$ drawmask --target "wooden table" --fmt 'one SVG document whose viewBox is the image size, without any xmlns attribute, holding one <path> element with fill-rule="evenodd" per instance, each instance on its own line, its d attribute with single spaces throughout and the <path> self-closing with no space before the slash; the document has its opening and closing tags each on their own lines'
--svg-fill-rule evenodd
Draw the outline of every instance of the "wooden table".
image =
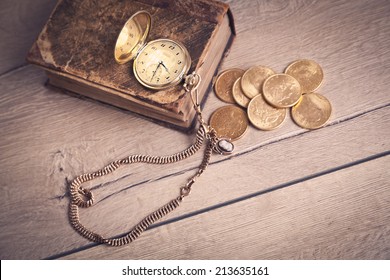
<svg viewBox="0 0 390 280">
<path fill-rule="evenodd" d="M 183 150 L 195 137 L 165 128 L 126 112 L 91 100 L 72 97 L 45 86 L 46 77 L 42 70 L 25 63 L 24 58 L 55 4 L 55 0 L 23 1 L 2 0 L 0 6 L 0 74 L 0 228 L 0 259 L 43 259 L 47 258 L 82 259 L 390 259 L 390 126 L 390 2 L 385 0 L 327 1 L 228 1 L 235 17 L 237 36 L 228 55 L 223 60 L 219 70 L 235 67 L 246 69 L 254 65 L 266 65 L 281 73 L 290 62 L 300 58 L 314 59 L 323 66 L 325 81 L 319 92 L 328 98 L 333 106 L 333 114 L 327 126 L 311 132 L 296 126 L 289 116 L 281 128 L 266 133 L 251 127 L 245 137 L 236 142 L 236 152 L 230 156 L 213 156 L 212 163 L 194 187 L 193 191 L 180 207 L 143 234 L 137 241 L 127 246 L 116 248 L 91 243 L 77 234 L 68 223 L 68 182 L 77 175 L 97 170 L 112 160 L 131 154 L 169 154 Z M 97 202 L 95 206 L 81 213 L 83 222 L 89 227 L 110 236 L 126 232 L 143 217 L 177 195 L 180 187 L 195 171 L 202 158 L 199 154 L 178 164 L 167 166 L 134 165 L 124 168 L 93 185 Z M 205 105 L 206 116 L 224 104 L 211 93 Z"/>
</svg>

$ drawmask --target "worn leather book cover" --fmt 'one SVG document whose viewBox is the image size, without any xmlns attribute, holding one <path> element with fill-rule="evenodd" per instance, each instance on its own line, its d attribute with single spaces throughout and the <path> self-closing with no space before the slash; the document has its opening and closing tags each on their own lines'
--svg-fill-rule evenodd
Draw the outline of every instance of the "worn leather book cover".
<svg viewBox="0 0 390 280">
<path fill-rule="evenodd" d="M 190 72 L 195 71 L 202 76 L 202 83 L 199 89 L 202 100 L 208 90 L 219 63 L 234 36 L 234 23 L 228 5 L 214 0 L 183 0 L 179 1 L 163 0 L 158 1 L 146 0 L 61 0 L 57 5 L 27 56 L 29 62 L 44 68 L 48 75 L 50 84 L 83 95 L 87 96 L 184 129 L 190 127 L 195 115 L 189 96 L 183 89 L 182 83 L 171 88 L 158 91 L 145 88 L 136 79 L 132 70 L 132 62 L 121 65 L 117 64 L 114 58 L 114 50 L 117 37 L 128 18 L 138 11 L 144 10 L 152 14 L 152 25 L 147 41 L 164 38 L 180 41 L 188 50 L 192 59 Z"/>
</svg>

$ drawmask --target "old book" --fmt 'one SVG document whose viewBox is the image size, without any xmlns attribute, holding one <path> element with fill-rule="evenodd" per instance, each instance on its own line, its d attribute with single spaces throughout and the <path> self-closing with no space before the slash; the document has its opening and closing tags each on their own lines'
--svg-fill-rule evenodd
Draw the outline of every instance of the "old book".
<svg viewBox="0 0 390 280">
<path fill-rule="evenodd" d="M 234 26 L 232 16 L 228 5 L 214 0 L 184 0 L 178 1 L 162 0 L 158 1 L 146 0 L 128 0 L 124 1 L 110 0 L 61 0 L 57 5 L 45 26 L 27 56 L 28 61 L 45 69 L 48 75 L 50 84 L 139 114 L 186 130 L 191 127 L 195 114 L 190 98 L 183 89 L 182 84 L 166 89 L 157 91 L 148 89 L 137 82 L 132 70 L 132 62 L 120 65 L 114 60 L 114 50 L 117 37 L 128 18 L 138 11 L 144 10 L 152 14 L 152 26 L 147 41 L 162 38 L 172 39 L 181 42 L 188 50 L 192 59 L 190 72 L 195 71 L 202 76 L 202 83 L 199 88 L 200 98 L 204 98 L 223 55 L 229 46 L 234 35 Z"/>
</svg>

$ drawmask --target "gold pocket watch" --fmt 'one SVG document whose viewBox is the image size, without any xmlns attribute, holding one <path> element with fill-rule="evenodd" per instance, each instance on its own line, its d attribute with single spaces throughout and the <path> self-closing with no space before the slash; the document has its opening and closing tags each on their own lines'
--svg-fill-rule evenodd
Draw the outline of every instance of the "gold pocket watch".
<svg viewBox="0 0 390 280">
<path fill-rule="evenodd" d="M 145 42 L 149 34 L 151 27 L 151 15 L 145 11 L 139 11 L 130 17 L 122 29 L 118 37 L 115 47 L 114 56 L 117 63 L 122 64 L 134 59 L 133 67 L 133 71 L 136 78 L 142 85 L 148 88 L 157 90 L 167 88 L 179 84 L 188 72 L 191 65 L 191 59 L 188 51 L 182 44 L 176 41 L 164 38 L 151 41 L 146 44 Z"/>
</svg>

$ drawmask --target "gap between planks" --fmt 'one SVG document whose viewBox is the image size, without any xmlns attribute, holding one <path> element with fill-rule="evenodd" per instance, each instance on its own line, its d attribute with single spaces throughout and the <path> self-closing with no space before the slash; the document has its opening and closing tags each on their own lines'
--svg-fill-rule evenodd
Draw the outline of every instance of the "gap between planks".
<svg viewBox="0 0 390 280">
<path fill-rule="evenodd" d="M 254 146 L 248 149 L 241 152 L 233 153 L 232 155 L 226 156 L 218 160 L 210 162 L 209 166 L 222 162 L 230 160 L 233 158 L 238 158 L 249 153 L 259 150 L 273 144 L 289 140 L 289 139 L 306 134 L 312 132 L 309 130 L 299 130 L 286 136 L 284 134 L 282 137 L 275 140 L 269 140 L 263 143 Z M 345 116 L 329 123 L 324 127 L 322 129 L 353 120 L 360 117 L 370 113 L 375 112 L 379 110 L 384 109 L 390 106 L 390 104 L 386 104 L 384 105 L 369 109 L 366 111 L 357 113 L 353 115 Z M 171 177 L 175 177 L 183 174 L 184 173 L 196 170 L 198 168 L 196 165 L 192 167 L 188 168 L 159 177 L 155 178 L 152 182 L 158 182 L 161 180 Z M 143 181 L 137 182 L 115 192 L 114 192 L 100 200 L 101 201 L 128 189 L 148 183 L 152 180 L 148 179 Z M 117 177 L 114 181 L 110 181 L 106 183 L 102 183 L 94 186 L 89 189 L 96 190 L 101 188 L 108 184 L 119 181 L 125 178 L 132 176 L 128 174 L 120 177 Z M 50 199 L 59 199 L 59 200 L 67 198 L 66 192 L 62 194 L 53 197 Z M 345 168 L 343 164 L 339 167 L 341 169 Z M 333 172 L 338 170 L 331 169 Z M 360 160 L 355 163 L 359 164 Z M 310 177 L 311 175 L 303 178 Z M 377 155 L 372 156 L 376 157 Z M 384 152 L 385 154 L 388 152 Z M 314 176 L 318 173 L 314 174 Z"/>
<path fill-rule="evenodd" d="M 13 74 L 18 71 L 22 70 L 27 67 L 32 65 L 25 63 L 20 65 L 19 65 L 12 68 L 4 72 L 0 73 L 0 79 L 2 78 L 6 78 L 8 76 Z"/>
<path fill-rule="evenodd" d="M 308 139 L 311 144 L 313 140 L 320 139 L 329 135 L 334 135 L 332 139 L 336 136 L 340 139 L 337 140 L 357 141 L 358 144 L 364 144 L 364 142 L 358 141 L 361 137 L 365 142 L 370 141 L 375 141 L 371 143 L 371 151 L 360 153 L 355 152 L 353 155 L 349 155 L 347 159 L 344 155 L 343 161 L 337 161 L 339 165 L 350 158 L 356 160 L 360 158 L 369 156 L 371 153 L 376 154 L 379 152 L 383 152 L 386 147 L 385 142 L 382 142 L 384 137 L 389 134 L 387 129 L 386 131 L 386 120 L 388 120 L 388 108 L 384 105 L 382 109 L 373 110 L 369 113 L 358 113 L 359 117 L 342 122 L 334 122 L 334 124 L 323 129 L 309 133 L 302 132 L 300 137 L 293 137 L 288 140 L 294 140 L 304 146 Z M 80 246 L 83 242 L 74 236 L 68 239 L 63 246 L 68 248 L 74 246 Z M 63 205 L 56 205 L 56 209 L 47 208 L 51 211 L 55 211 L 59 216 L 61 213 L 61 219 L 67 217 L 62 217 L 62 215 L 66 214 L 61 207 Z M 199 204 L 200 201 L 194 200 L 193 208 L 187 207 L 186 211 L 199 208 L 195 206 L 204 204 L 204 201 Z M 370 129 L 375 138 L 365 136 L 366 129 Z M 276 145 L 283 144 L 282 146 L 288 145 L 288 141 L 277 143 L 281 141 L 273 141 Z M 51 245 L 47 245 L 46 252 L 50 253 L 51 250 L 47 250 Z M 336 140 L 331 143 L 324 144 L 327 148 Z M 332 162 L 326 162 L 327 166 L 332 166 Z M 243 196 L 241 195 L 247 191 L 243 190 L 238 196 Z M 64 224 L 63 227 L 68 227 L 68 224 Z M 267 145 L 268 148 L 272 148 L 271 145 Z M 57 252 L 62 250 L 58 248 L 57 246 Z M 55 247 L 50 249 L 56 251 Z M 350 129 L 352 133 L 352 136 L 350 136 Z M 228 161 L 220 162 L 221 163 L 225 163 Z M 62 204 L 66 204 L 66 200 Z M 61 223 L 62 220 L 56 222 Z M 191 202 L 186 206 L 191 205 Z M 68 232 L 68 229 L 63 228 Z M 39 243 L 39 239 L 35 238 L 36 239 Z M 48 225 L 47 223 L 42 226 Z"/>
<path fill-rule="evenodd" d="M 225 202 L 213 205 L 175 217 L 151 226 L 149 230 L 155 228 L 172 223 L 173 223 L 214 210 L 230 205 L 262 195 L 307 181 L 330 174 L 362 164 L 389 155 L 390 151 L 388 150 L 383 152 L 363 158 L 356 160 L 352 162 L 340 165 L 314 173 L 309 175 L 280 184 L 269 187 L 260 191 L 241 196 L 237 198 L 226 201 Z M 53 255 L 48 257 L 48 259 L 54 259 L 59 258 L 73 254 L 93 247 L 100 246 L 99 244 L 90 244 L 62 253 Z M 367 112 L 356 115 L 354 118 L 348 118 L 348 121 L 365 115 L 369 112 Z M 334 124 L 333 125 L 341 124 L 345 121 L 341 121 Z M 164 178 L 173 176 L 173 174 L 169 175 L 164 177 Z M 217 162 L 225 161 L 228 159 L 225 159 Z M 382 105 L 383 109 L 387 106 L 383 106 Z M 377 110 L 372 110 L 371 113 L 375 111 Z"/>
<path fill-rule="evenodd" d="M 356 160 L 350 163 L 339 165 L 332 168 L 315 173 L 295 180 L 291 180 L 286 183 L 278 184 L 266 189 L 277 189 L 284 188 L 291 185 L 317 177 L 320 177 L 327 174 L 331 173 L 335 173 L 339 170 L 348 168 L 357 164 L 361 164 L 363 162 L 370 161 L 376 158 L 382 157 L 388 154 L 390 151 L 383 151 L 385 152 L 378 153 L 372 156 L 370 156 Z M 241 198 L 229 200 L 228 204 L 235 203 L 242 200 L 251 198 L 251 197 L 265 193 L 268 191 L 264 191 L 266 192 L 251 193 L 248 195 L 240 196 Z M 187 213 L 178 217 L 172 219 L 172 218 L 168 221 L 159 224 L 155 226 L 155 227 L 175 221 L 176 219 L 181 220 L 194 215 L 193 211 L 189 214 Z M 218 204 L 203 208 L 202 210 L 195 211 L 196 215 L 213 209 L 221 208 L 224 204 L 223 203 L 219 205 Z M 64 253 L 66 255 L 70 252 L 78 251 L 83 250 L 87 248 L 95 247 L 95 244 L 88 244 L 86 247 L 82 246 L 77 249 L 69 251 Z M 365 119 L 371 119 L 370 115 L 363 114 L 359 115 Z M 379 113 L 379 115 L 383 115 L 383 113 L 387 111 L 384 107 L 380 112 L 371 112 L 374 113 Z M 58 256 L 62 256 L 64 254 L 56 254 L 48 258 L 55 258 Z M 352 127 L 358 125 L 356 122 Z M 327 132 L 333 134 L 332 130 Z M 321 131 L 325 134 L 324 130 Z M 339 124 L 343 124 L 341 121 Z M 337 125 L 333 126 L 337 128 Z M 328 128 L 331 129 L 331 127 Z"/>
<path fill-rule="evenodd" d="M 262 11 L 257 12 L 249 7 L 246 8 L 233 2 L 231 3 L 238 9 L 236 15 L 244 15 L 236 22 L 239 29 L 244 31 L 244 27 L 251 23 L 251 26 L 260 26 L 259 31 L 263 38 L 263 50 L 254 61 L 253 56 L 249 57 L 248 52 L 242 51 L 248 49 L 248 45 L 255 44 L 257 40 L 250 40 L 251 37 L 237 37 L 230 54 L 224 61 L 222 67 L 239 66 L 250 66 L 251 63 L 257 63 L 261 62 L 271 66 L 281 68 L 281 64 L 285 64 L 291 57 L 296 58 L 300 56 L 307 57 L 311 57 L 319 60 L 326 70 L 328 81 L 323 89 L 325 93 L 329 93 L 329 98 L 334 105 L 337 113 L 337 118 L 346 119 L 350 116 L 355 116 L 357 111 L 366 113 L 366 109 L 378 108 L 384 104 L 388 104 L 389 100 L 385 92 L 389 82 L 384 78 L 386 77 L 385 66 L 388 61 L 386 42 L 389 29 L 388 21 L 385 21 L 385 12 L 389 5 L 385 9 L 378 3 L 372 4 L 374 9 L 361 9 L 358 7 L 367 7 L 365 1 L 360 1 L 352 5 L 344 3 L 339 8 L 334 5 L 314 2 L 310 6 L 306 5 L 306 9 L 300 9 L 300 13 L 294 19 L 298 25 L 289 25 L 291 18 L 281 18 L 280 13 L 284 14 L 296 6 L 294 1 L 287 6 L 291 8 L 281 10 L 277 9 L 277 12 L 271 13 L 274 7 L 275 3 L 263 3 L 263 1 L 257 2 L 264 4 Z M 61 232 L 64 236 L 68 225 L 63 224 L 65 220 L 61 215 L 66 215 L 66 210 L 59 208 L 67 202 L 64 200 L 58 204 L 52 203 L 46 203 L 46 211 L 52 211 L 54 216 L 58 219 L 56 226 L 65 227 L 57 231 L 52 228 L 54 218 L 50 219 L 44 223 L 42 222 L 35 227 L 43 228 L 46 227 L 47 233 L 51 240 L 43 245 L 43 249 L 31 250 L 35 240 L 35 244 L 44 242 L 40 236 L 41 232 L 34 232 L 35 228 L 30 226 L 23 227 L 21 222 L 17 230 L 22 232 L 19 237 L 21 237 L 19 243 L 11 238 L 7 242 L 18 244 L 17 250 L 11 245 L 4 245 L 4 249 L 13 250 L 13 256 L 45 256 L 62 250 L 62 248 L 71 248 L 85 243 L 81 240 L 77 239 L 71 234 L 68 238 L 59 245 L 60 240 L 53 241 L 57 237 L 53 234 Z M 67 108 L 65 109 L 73 108 L 76 112 L 77 116 L 84 117 L 99 116 L 90 112 L 100 110 L 94 108 L 84 113 L 83 108 L 88 106 L 81 105 L 73 107 L 73 102 L 64 101 L 65 98 L 50 96 L 49 103 L 53 102 L 58 105 L 50 107 L 30 99 L 27 103 L 30 106 L 35 106 L 34 110 L 28 110 L 30 118 L 34 119 L 38 119 L 43 116 L 49 117 L 55 119 L 60 124 L 66 125 L 66 121 L 60 122 L 56 117 L 57 112 L 62 110 L 57 107 Z M 299 131 L 295 126 L 291 132 L 290 122 L 275 134 L 266 134 L 274 136 L 267 136 L 265 142 L 261 137 L 259 138 L 250 135 L 248 139 L 241 143 L 245 147 L 242 150 L 240 157 L 245 158 L 243 153 L 251 151 L 255 152 L 262 148 L 266 148 L 273 145 L 263 145 L 263 143 L 275 143 L 280 141 L 284 144 L 289 145 L 289 136 L 294 137 L 307 136 L 304 132 Z M 22 92 L 23 88 L 19 86 L 16 91 L 12 87 L 19 84 L 14 81 L 11 82 L 7 79 L 3 79 L 5 85 L 4 96 L 11 98 L 20 95 L 19 91 Z M 264 27 L 257 24 L 253 25 L 252 18 L 248 17 L 253 10 L 257 18 L 263 22 L 268 20 L 263 16 L 271 16 L 272 31 L 268 32 Z M 343 155 L 343 162 L 337 161 L 339 167 L 341 163 L 347 162 L 351 159 L 355 160 L 370 155 L 368 152 L 364 153 L 355 153 L 349 157 Z M 21 109 L 15 106 L 15 113 L 5 110 L 4 116 L 23 122 L 24 120 L 17 112 Z M 374 143 L 375 148 L 371 150 L 372 154 L 377 154 L 388 148 L 386 142 L 382 142 L 382 149 L 378 147 L 378 143 Z M 49 90 L 39 88 L 32 95 L 28 94 L 24 94 L 24 98 L 33 96 L 46 97 L 43 93 Z M 23 184 L 27 177 L 20 179 L 22 180 L 7 181 L 14 189 Z M 214 95 L 208 102 L 206 111 L 210 112 L 214 109 L 212 105 L 219 106 L 222 104 L 213 101 Z M 48 145 L 36 146 L 38 150 L 48 153 L 52 152 L 52 146 Z M 29 72 L 30 70 L 24 71 L 20 70 L 20 75 L 13 72 L 17 78 L 27 84 L 27 80 L 23 72 Z M 105 153 L 100 158 L 104 160 L 115 158 L 115 153 Z M 66 138 L 63 133 L 59 135 L 64 138 L 65 147 L 72 147 L 73 143 Z M 39 115 L 36 110 L 42 106 L 45 107 L 48 113 Z M 337 120 L 331 123 L 332 125 L 323 129 L 332 133 L 332 128 L 337 124 Z M 186 170 L 193 170 L 195 160 L 189 164 L 185 164 Z M 291 34 L 300 35 L 303 40 L 291 40 Z M 167 176 L 158 176 L 157 179 L 161 182 L 167 182 Z M 25 211 L 40 211 L 39 207 L 34 208 L 24 207 Z M 20 194 L 19 197 L 12 197 L 13 203 L 21 203 Z M 259 35 L 252 30 L 248 33 L 242 32 L 242 35 L 254 34 L 252 38 Z M 18 134 L 18 136 L 26 136 L 32 131 L 23 126 L 27 131 L 23 134 Z M 364 136 L 365 131 L 361 131 L 359 136 L 365 139 L 375 139 Z M 256 143 L 260 149 L 253 151 L 251 143 Z M 34 184 L 44 186 L 46 182 L 36 180 Z M 79 172 L 83 166 L 75 165 L 74 172 Z M 196 207 L 200 201 L 198 199 L 189 210 L 197 209 Z M 42 126 L 44 132 L 48 134 L 50 126 Z M 177 172 L 178 168 L 174 168 L 175 177 L 180 177 L 181 172 Z M 328 158 L 327 167 L 336 166 Z M 12 129 L 14 123 L 10 122 L 6 130 Z M 286 29 L 281 25 L 283 23 L 290 27 L 295 26 L 295 28 L 290 28 Z M 58 187 L 54 193 L 60 193 L 64 190 Z M 11 160 L 15 166 L 19 166 L 13 157 Z M 342 19 L 343 26 L 340 28 L 338 19 Z M 386 133 L 382 132 L 375 135 L 383 137 Z M 329 21 L 329 13 L 334 16 L 332 21 Z M 156 181 L 155 177 L 144 182 L 149 182 Z M 307 29 L 300 29 L 299 34 L 296 26 L 302 27 Z M 142 181 L 143 176 L 138 176 L 138 182 Z M 63 178 L 62 174 L 58 174 L 58 180 Z M 226 159 L 219 161 L 219 163 L 226 163 Z M 386 126 L 376 126 L 386 130 Z M 57 145 L 63 145 L 62 141 L 58 141 Z M 37 188 L 37 193 L 41 194 L 41 189 Z M 11 87 L 10 93 L 8 93 L 7 87 Z M 19 104 L 25 104 L 22 98 Z M 93 159 L 99 163 L 99 157 Z M 101 145 L 108 142 L 104 141 L 100 141 Z M 246 192 L 244 191 L 237 196 L 239 197 Z M 272 10 L 267 12 L 268 5 Z M 81 156 L 75 159 L 86 159 Z M 39 160 L 44 160 L 46 157 L 40 157 Z M 20 218 L 18 214 L 12 218 Z M 98 126 L 98 124 L 91 122 L 92 125 Z M 359 107 L 359 102 L 365 105 Z M 346 143 L 345 147 L 346 149 L 350 146 Z M 305 3 L 297 1 L 296 4 Z M 85 140 L 85 138 L 79 136 L 80 139 Z M 56 214 L 60 216 L 60 220 L 55 215 Z M 121 182 L 126 184 L 126 179 Z M 114 111 L 112 115 L 118 115 Z M 92 150 L 97 146 L 91 146 Z M 55 197 L 52 193 L 49 197 Z M 345 26 L 346 22 L 351 24 Z M 20 69 L 31 69 L 28 67 Z M 9 75 L 6 77 L 13 77 L 13 75 Z M 345 34 L 349 34 L 346 38 L 345 39 Z M 274 22 L 279 24 L 274 26 Z M 269 41 L 264 41 L 267 37 Z M 355 139 L 345 137 L 345 139 Z M 3 232 L 7 232 L 6 227 Z M 8 224 L 11 228 L 12 223 Z M 4 234 L 3 238 L 8 237 Z M 313 13 L 314 10 L 319 13 Z M 129 117 L 132 120 L 136 118 Z M 363 144 L 363 142 L 357 141 L 359 143 Z M 47 184 L 57 186 L 56 184 Z M 326 36 L 322 37 L 321 33 Z M 8 171 L 5 167 L 3 170 Z M 305 30 L 309 32 L 301 32 Z M 339 152 L 341 150 L 334 149 Z M 251 189 L 248 193 L 252 193 Z M 319 51 L 318 46 L 321 46 Z M 290 176 L 290 179 L 295 177 Z M 349 123 L 345 121 L 342 123 Z M 24 242 L 23 239 L 28 240 Z M 336 26 L 337 28 L 331 29 Z"/>
<path fill-rule="evenodd" d="M 120 248 L 109 248 L 105 246 L 92 246 L 85 250 L 55 257 L 69 259 L 119 259 L 124 258 L 165 259 L 365 259 L 385 259 L 389 257 L 390 242 L 390 217 L 386 208 L 389 202 L 389 190 L 388 179 L 384 174 L 389 163 L 388 152 L 362 160 L 356 164 L 339 170 L 336 175 L 332 172 L 314 178 L 310 183 L 306 181 L 296 183 L 294 188 L 280 189 L 276 192 L 263 192 L 264 197 L 256 196 L 230 205 L 225 209 L 216 209 L 198 217 L 192 216 L 173 225 L 159 230 L 152 230 L 134 243 Z M 355 178 L 355 173 L 365 172 L 365 176 Z M 271 207 L 263 206 L 267 200 L 273 202 Z M 145 244 L 155 244 L 151 247 L 146 248 Z"/>
</svg>

